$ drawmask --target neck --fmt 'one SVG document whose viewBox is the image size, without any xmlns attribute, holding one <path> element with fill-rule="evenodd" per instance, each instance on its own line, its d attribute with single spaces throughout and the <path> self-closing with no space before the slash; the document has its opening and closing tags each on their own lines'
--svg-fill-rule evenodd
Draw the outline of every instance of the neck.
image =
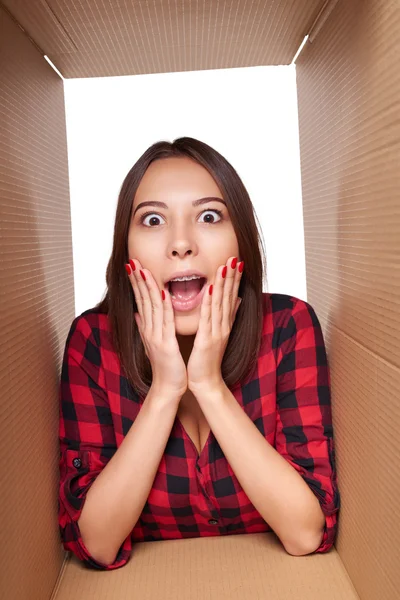
<svg viewBox="0 0 400 600">
<path fill-rule="evenodd" d="M 176 336 L 183 359 L 186 365 L 187 365 L 192 351 L 195 337 L 195 335 L 181 335 L 177 334 Z"/>
</svg>

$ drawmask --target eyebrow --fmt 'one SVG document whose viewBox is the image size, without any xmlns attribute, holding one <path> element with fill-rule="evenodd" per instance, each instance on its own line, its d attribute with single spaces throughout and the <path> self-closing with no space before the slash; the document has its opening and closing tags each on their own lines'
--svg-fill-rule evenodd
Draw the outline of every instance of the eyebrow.
<svg viewBox="0 0 400 600">
<path fill-rule="evenodd" d="M 196 200 L 192 202 L 192 207 L 196 207 L 211 201 L 216 201 L 221 203 L 226 206 L 226 202 L 220 198 L 216 197 L 205 197 Z M 157 201 L 146 201 L 138 204 L 134 212 L 133 217 L 139 209 L 144 206 L 153 206 L 168 209 L 168 205 L 163 202 Z"/>
</svg>

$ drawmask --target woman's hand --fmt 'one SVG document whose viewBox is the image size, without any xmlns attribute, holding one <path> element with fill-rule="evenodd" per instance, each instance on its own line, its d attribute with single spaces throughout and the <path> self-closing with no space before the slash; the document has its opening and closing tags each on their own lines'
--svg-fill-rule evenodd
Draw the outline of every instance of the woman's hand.
<svg viewBox="0 0 400 600">
<path fill-rule="evenodd" d="M 241 302 L 237 295 L 244 265 L 243 261 L 236 266 L 237 258 L 230 256 L 226 265 L 218 268 L 214 284 L 206 289 L 202 300 L 199 327 L 195 338 L 192 352 L 187 365 L 188 388 L 194 393 L 202 389 L 219 385 L 223 380 L 221 372 L 222 361 L 228 342 L 231 329 Z M 212 288 L 212 296 L 208 293 L 211 286 Z"/>
<path fill-rule="evenodd" d="M 142 268 L 138 260 L 131 260 L 126 268 L 133 290 L 139 313 L 134 313 L 134 318 L 137 323 L 146 354 L 150 361 L 152 370 L 153 384 L 159 388 L 166 389 L 181 398 L 187 389 L 187 375 L 186 366 L 182 356 L 176 336 L 174 314 L 170 293 L 165 294 L 165 300 L 162 299 L 161 293 L 150 271 Z"/>
</svg>

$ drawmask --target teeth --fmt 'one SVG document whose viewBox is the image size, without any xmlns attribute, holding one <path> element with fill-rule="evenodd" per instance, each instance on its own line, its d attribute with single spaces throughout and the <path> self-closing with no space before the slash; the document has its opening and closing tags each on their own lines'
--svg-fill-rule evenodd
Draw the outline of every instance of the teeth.
<svg viewBox="0 0 400 600">
<path fill-rule="evenodd" d="M 197 276 L 190 276 L 188 277 L 176 278 L 169 281 L 187 281 L 195 279 L 201 279 L 201 277 Z"/>
<path fill-rule="evenodd" d="M 202 279 L 202 277 L 196 276 L 193 275 L 193 276 L 178 278 L 173 279 L 168 282 L 169 284 L 173 281 L 188 281 L 196 279 Z M 175 298 L 175 295 L 170 292 L 172 297 Z"/>
</svg>

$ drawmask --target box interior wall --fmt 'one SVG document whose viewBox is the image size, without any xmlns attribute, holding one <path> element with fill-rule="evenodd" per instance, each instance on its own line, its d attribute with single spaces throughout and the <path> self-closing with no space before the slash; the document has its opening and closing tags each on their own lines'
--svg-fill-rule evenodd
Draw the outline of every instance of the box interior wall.
<svg viewBox="0 0 400 600">
<path fill-rule="evenodd" d="M 0 376 L 2 392 L 1 480 L 2 498 L 1 590 L 3 598 L 37 600 L 97 597 L 110 599 L 177 597 L 194 598 L 277 598 L 393 600 L 399 596 L 399 472 L 400 306 L 400 202 L 400 84 L 399 55 L 400 5 L 395 1 L 367 0 L 254 2 L 172 3 L 70 3 L 65 0 L 7 0 L 0 3 L 0 136 L 2 347 Z M 330 363 L 338 480 L 342 501 L 337 542 L 329 554 L 289 557 L 273 536 L 261 534 L 137 544 L 128 565 L 111 573 L 91 572 L 62 550 L 57 523 L 58 446 L 58 384 L 65 339 L 74 316 L 73 262 L 63 82 L 43 58 L 46 53 L 66 78 L 128 75 L 290 63 L 305 35 L 312 33 L 297 61 L 300 141 L 308 300 L 321 320 Z"/>
</svg>

